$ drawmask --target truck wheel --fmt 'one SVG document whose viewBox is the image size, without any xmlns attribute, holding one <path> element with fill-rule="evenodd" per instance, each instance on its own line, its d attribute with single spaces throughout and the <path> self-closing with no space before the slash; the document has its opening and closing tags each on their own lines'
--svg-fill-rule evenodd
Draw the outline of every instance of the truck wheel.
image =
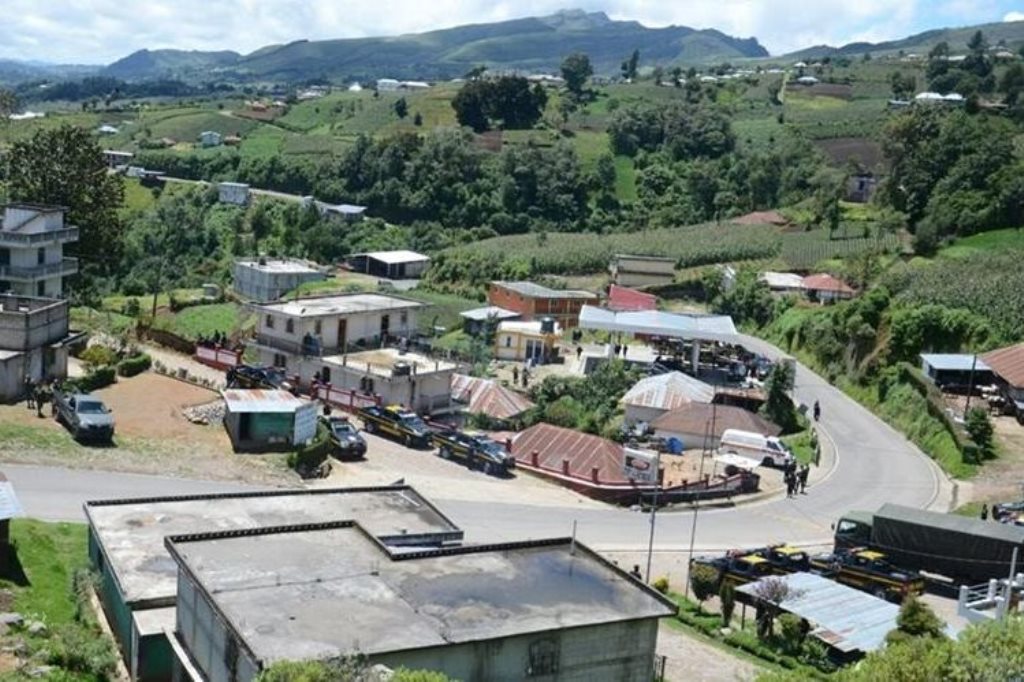
<svg viewBox="0 0 1024 682">
<path fill-rule="evenodd" d="M 404 443 L 405 447 L 410 448 L 412 447 L 412 438 L 411 436 L 407 434 L 404 438 Z"/>
<path fill-rule="evenodd" d="M 364 431 L 371 434 L 375 433 L 376 429 L 376 425 L 370 421 L 366 421 L 364 424 Z"/>
<path fill-rule="evenodd" d="M 889 601 L 889 597 L 887 592 L 885 588 L 880 586 L 876 586 L 872 591 L 873 596 L 884 600 Z"/>
<path fill-rule="evenodd" d="M 438 455 L 439 457 L 446 460 L 449 459 L 449 455 L 448 450 L 446 446 L 442 446 L 439 448 Z"/>
<path fill-rule="evenodd" d="M 762 466 L 770 468 L 774 466 L 774 461 L 769 457 L 764 457 L 761 463 Z"/>
<path fill-rule="evenodd" d="M 493 468 L 491 462 L 485 462 L 483 465 L 483 473 L 489 476 L 493 475 Z"/>
</svg>

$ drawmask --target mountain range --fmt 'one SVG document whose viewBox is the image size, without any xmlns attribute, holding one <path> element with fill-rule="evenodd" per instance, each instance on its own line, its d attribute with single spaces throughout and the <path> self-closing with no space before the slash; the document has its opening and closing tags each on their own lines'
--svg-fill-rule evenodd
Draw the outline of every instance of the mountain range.
<svg viewBox="0 0 1024 682">
<path fill-rule="evenodd" d="M 588 53 L 597 74 L 618 74 L 620 64 L 635 48 L 641 52 L 641 65 L 699 64 L 769 59 L 769 54 L 756 38 L 736 38 L 713 29 L 699 30 L 683 26 L 649 28 L 635 21 L 612 20 L 602 12 L 567 10 L 547 16 L 468 25 L 402 36 L 327 40 L 301 40 L 281 45 L 268 45 L 246 55 L 231 51 L 139 50 L 106 66 L 61 66 L 0 60 L 0 83 L 100 75 L 132 81 L 172 77 L 191 82 L 230 81 L 270 82 L 373 80 L 382 77 L 431 80 L 459 77 L 477 65 L 486 65 L 489 69 L 555 72 L 565 55 L 577 51 Z M 982 29 L 992 44 L 1003 42 L 1014 49 L 1024 42 L 1024 22 L 1006 22 L 973 27 L 932 30 L 895 41 L 811 47 L 777 58 L 786 60 L 815 59 L 830 55 L 860 55 L 864 53 L 925 52 L 944 39 L 956 50 L 962 48 L 975 30 Z"/>
</svg>

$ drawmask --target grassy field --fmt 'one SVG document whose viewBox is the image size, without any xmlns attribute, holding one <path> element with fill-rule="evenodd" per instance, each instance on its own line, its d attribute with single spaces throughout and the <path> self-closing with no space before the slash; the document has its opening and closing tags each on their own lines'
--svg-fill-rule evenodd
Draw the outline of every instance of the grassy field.
<svg viewBox="0 0 1024 682">
<path fill-rule="evenodd" d="M 234 303 L 220 303 L 216 304 L 192 306 L 173 314 L 169 312 L 158 314 L 155 326 L 172 332 L 188 339 L 195 339 L 201 336 L 209 336 L 216 332 L 231 333 L 242 327 L 245 316 L 241 307 Z"/>
<path fill-rule="evenodd" d="M 10 580 L 13 576 L 5 576 L 8 586 L 15 591 L 14 609 L 19 612 L 40 617 L 50 626 L 71 622 L 74 618 L 75 604 L 71 596 L 72 578 L 76 570 L 86 567 L 88 563 L 87 546 L 87 527 L 83 524 L 61 523 L 50 523 L 29 519 L 16 519 L 11 522 L 11 538 L 17 549 L 18 559 L 28 581 L 28 585 L 20 585 L 18 580 Z"/>
<path fill-rule="evenodd" d="M 1010 250 L 1024 251 L 1024 230 L 1013 228 L 996 230 L 958 239 L 948 246 L 940 250 L 940 255 L 949 258 L 966 258 L 977 254 L 1001 252 Z"/>
</svg>

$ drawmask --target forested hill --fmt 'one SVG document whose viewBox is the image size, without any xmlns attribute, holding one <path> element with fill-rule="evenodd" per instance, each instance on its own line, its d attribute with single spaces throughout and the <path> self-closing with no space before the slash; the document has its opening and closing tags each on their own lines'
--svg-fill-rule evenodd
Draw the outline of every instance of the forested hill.
<svg viewBox="0 0 1024 682">
<path fill-rule="evenodd" d="M 136 52 L 106 67 L 105 75 L 129 79 L 175 76 L 186 78 L 218 76 L 276 80 L 405 78 L 438 79 L 460 76 L 473 67 L 483 64 L 492 69 L 519 69 L 556 72 L 564 56 L 575 51 L 586 52 L 598 73 L 617 73 L 622 60 L 637 48 L 644 63 L 705 62 L 769 56 L 756 38 L 738 39 L 714 30 L 700 30 L 679 26 L 648 28 L 635 21 L 614 21 L 601 12 L 588 13 L 574 9 L 545 17 L 534 17 L 487 24 L 475 24 L 405 36 L 294 42 L 285 45 L 264 47 L 244 57 L 224 52 L 209 53 L 168 50 Z"/>
<path fill-rule="evenodd" d="M 875 56 L 902 51 L 908 53 L 926 54 L 939 43 L 945 42 L 951 45 L 965 45 L 976 31 L 982 31 L 991 45 L 1004 45 L 1012 49 L 1020 47 L 1024 42 L 1024 21 L 993 23 L 967 27 L 930 30 L 901 39 L 879 43 L 857 42 L 838 47 L 823 45 L 810 47 L 786 55 L 788 59 L 797 60 L 819 59 L 826 56 L 860 56 L 869 52 Z"/>
</svg>

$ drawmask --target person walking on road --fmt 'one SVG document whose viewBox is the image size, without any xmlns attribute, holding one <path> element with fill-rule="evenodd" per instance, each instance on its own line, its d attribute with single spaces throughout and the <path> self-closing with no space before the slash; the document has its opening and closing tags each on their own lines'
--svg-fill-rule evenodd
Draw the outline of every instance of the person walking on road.
<svg viewBox="0 0 1024 682">
<path fill-rule="evenodd" d="M 795 478 L 793 473 L 787 468 L 784 475 L 784 479 L 786 486 L 787 494 L 788 499 L 794 496 L 794 486 Z"/>
<path fill-rule="evenodd" d="M 807 482 L 809 474 L 809 465 L 805 464 L 800 468 L 799 474 L 799 478 L 800 494 L 806 494 L 806 490 Z"/>
<path fill-rule="evenodd" d="M 817 422 L 819 421 L 821 413 L 821 408 L 819 403 L 816 399 L 813 406 L 813 413 L 814 421 Z"/>
</svg>

